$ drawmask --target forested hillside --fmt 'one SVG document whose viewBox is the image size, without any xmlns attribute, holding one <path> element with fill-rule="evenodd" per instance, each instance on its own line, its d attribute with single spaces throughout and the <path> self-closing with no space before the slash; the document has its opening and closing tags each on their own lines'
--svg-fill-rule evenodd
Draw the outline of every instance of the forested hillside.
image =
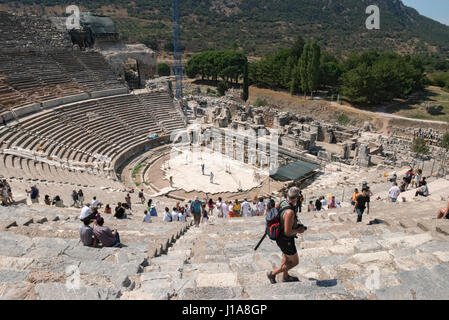
<svg viewBox="0 0 449 320">
<path fill-rule="evenodd" d="M 377 48 L 388 48 L 400 53 L 430 53 L 448 55 L 449 49 L 449 27 L 420 15 L 414 9 L 404 6 L 400 0 L 377 0 L 381 13 L 381 21 L 380 30 L 366 30 L 365 21 L 368 16 L 365 12 L 366 6 L 373 4 L 371 0 L 210 0 L 182 0 L 182 38 L 187 52 L 198 52 L 210 49 L 241 49 L 248 56 L 262 56 L 291 46 L 299 35 L 307 39 L 316 39 L 319 45 L 340 56 L 346 56 L 364 49 Z M 171 0 L 80 0 L 75 2 L 83 9 L 112 16 L 125 40 L 129 42 L 144 42 L 155 49 L 168 51 L 172 50 L 171 7 Z M 30 0 L 18 1 L 0 0 L 0 9 L 5 10 L 38 14 L 61 14 L 65 6 L 75 3 L 71 0 Z"/>
</svg>

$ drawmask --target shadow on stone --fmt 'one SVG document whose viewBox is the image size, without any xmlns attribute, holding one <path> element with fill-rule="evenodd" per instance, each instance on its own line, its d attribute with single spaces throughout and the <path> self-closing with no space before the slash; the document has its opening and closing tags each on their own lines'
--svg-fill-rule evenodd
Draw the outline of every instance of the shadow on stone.
<svg viewBox="0 0 449 320">
<path fill-rule="evenodd" d="M 374 225 L 381 224 L 385 223 L 385 221 L 380 219 L 376 219 L 378 218 L 375 219 L 370 221 L 367 225 Z"/>
<path fill-rule="evenodd" d="M 337 285 L 337 279 L 332 279 L 328 280 L 318 280 L 316 281 L 316 285 L 319 287 L 332 287 Z"/>
</svg>

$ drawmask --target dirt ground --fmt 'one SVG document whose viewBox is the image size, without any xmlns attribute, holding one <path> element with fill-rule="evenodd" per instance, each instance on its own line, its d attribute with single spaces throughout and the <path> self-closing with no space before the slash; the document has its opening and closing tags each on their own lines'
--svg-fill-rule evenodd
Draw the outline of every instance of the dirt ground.
<svg viewBox="0 0 449 320">
<path fill-rule="evenodd" d="M 312 100 L 308 97 L 292 96 L 289 92 L 283 91 L 278 91 L 251 86 L 249 91 L 250 93 L 249 103 L 253 104 L 258 99 L 263 99 L 267 101 L 269 107 L 273 107 L 282 111 L 290 111 L 305 116 L 309 116 L 319 121 L 323 121 L 333 123 L 337 123 L 338 116 L 345 114 L 349 120 L 349 125 L 357 126 L 361 126 L 365 121 L 369 121 L 378 132 L 386 134 L 391 131 L 396 127 L 404 128 L 409 127 L 432 128 L 444 131 L 449 129 L 449 124 L 419 122 L 412 120 L 388 117 L 381 114 L 375 114 L 364 110 L 358 109 L 346 103 L 342 104 L 320 100 Z M 402 116 L 399 112 L 397 116 Z"/>
</svg>

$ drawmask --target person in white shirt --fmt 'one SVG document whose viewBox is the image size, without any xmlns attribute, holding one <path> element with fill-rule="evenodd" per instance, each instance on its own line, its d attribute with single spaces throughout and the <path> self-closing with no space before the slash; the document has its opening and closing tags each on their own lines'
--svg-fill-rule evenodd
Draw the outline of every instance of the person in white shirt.
<svg viewBox="0 0 449 320">
<path fill-rule="evenodd" d="M 176 207 L 174 207 L 172 213 L 171 212 L 172 220 L 173 221 L 179 221 L 178 215 L 179 215 L 178 211 L 177 211 Z"/>
<path fill-rule="evenodd" d="M 191 217 L 192 215 L 191 216 L 191 211 L 189 206 L 187 203 L 185 206 L 185 213 L 186 217 Z"/>
<path fill-rule="evenodd" d="M 250 203 L 246 200 L 248 199 L 244 199 L 244 201 L 241 205 L 242 213 L 243 216 L 251 216 L 250 207 Z"/>
<path fill-rule="evenodd" d="M 257 207 L 257 201 L 258 200 L 254 199 L 251 204 L 251 216 L 257 216 L 258 208 L 257 209 L 258 205 Z"/>
<path fill-rule="evenodd" d="M 178 214 L 178 221 L 185 222 L 186 222 L 186 214 L 184 209 L 182 207 L 181 210 Z"/>
<path fill-rule="evenodd" d="M 265 204 L 262 197 L 261 199 L 260 197 L 259 202 L 257 206 L 258 213 L 256 214 L 259 216 L 263 216 L 265 213 Z"/>
<path fill-rule="evenodd" d="M 392 187 L 390 188 L 388 196 L 388 201 L 394 202 L 393 203 L 397 201 L 397 199 L 401 192 L 399 187 L 397 186 L 397 182 L 394 182 Z"/>
<path fill-rule="evenodd" d="M 145 209 L 144 214 L 143 222 L 147 223 L 151 223 L 152 221 L 150 213 L 146 210 Z"/>
<path fill-rule="evenodd" d="M 167 208 L 166 206 L 165 211 L 163 218 L 163 221 L 166 222 L 172 222 L 172 216 L 168 207 Z"/>
<path fill-rule="evenodd" d="M 95 198 L 97 197 L 93 197 L 92 206 L 92 208 L 96 208 L 100 206 L 100 202 Z"/>
<path fill-rule="evenodd" d="M 323 207 L 323 210 L 326 205 L 327 207 L 327 201 L 323 195 L 321 198 L 322 209 Z"/>
<path fill-rule="evenodd" d="M 221 212 L 221 217 L 226 218 L 228 217 L 229 213 L 229 208 L 227 203 L 225 202 L 223 202 L 221 207 L 222 213 Z"/>
<path fill-rule="evenodd" d="M 222 208 L 223 204 L 222 199 L 223 198 L 219 197 L 217 202 L 216 203 L 216 208 L 218 212 L 218 217 L 223 217 L 223 213 Z"/>
<path fill-rule="evenodd" d="M 92 214 L 92 210 L 89 206 L 89 204 L 87 204 L 83 207 L 82 207 L 80 216 L 80 220 L 82 221 L 86 218 L 90 216 Z"/>
</svg>

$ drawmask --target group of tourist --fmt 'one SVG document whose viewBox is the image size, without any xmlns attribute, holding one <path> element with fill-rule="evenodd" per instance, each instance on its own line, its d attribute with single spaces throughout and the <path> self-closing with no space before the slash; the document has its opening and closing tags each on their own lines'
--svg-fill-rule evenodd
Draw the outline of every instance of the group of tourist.
<svg viewBox="0 0 449 320">
<path fill-rule="evenodd" d="M 104 225 L 104 218 L 100 214 L 98 206 L 91 208 L 89 204 L 86 204 L 81 211 L 80 219 L 83 223 L 79 231 L 80 235 L 80 239 L 84 246 L 91 246 L 96 247 L 100 245 L 104 247 L 116 247 L 120 246 L 120 239 L 118 231 L 115 228 L 113 231 L 108 227 Z M 90 227 L 92 223 L 95 227 Z"/>
<path fill-rule="evenodd" d="M 307 211 L 310 212 L 315 211 L 319 211 L 324 210 L 327 206 L 327 209 L 332 209 L 339 208 L 341 207 L 341 203 L 336 201 L 335 196 L 331 196 L 327 197 L 329 198 L 327 201 L 325 196 L 319 196 L 313 203 L 313 200 L 309 201 L 307 208 Z M 302 198 L 302 193 L 301 196 Z"/>
<path fill-rule="evenodd" d="M 263 198 L 255 197 L 251 202 L 246 199 L 242 202 L 237 199 L 230 201 L 224 201 L 220 196 L 215 203 L 215 201 L 206 195 L 206 201 L 201 201 L 198 196 L 184 205 L 182 205 L 178 202 L 171 210 L 167 207 L 164 212 L 163 217 L 163 221 L 167 222 L 180 221 L 185 222 L 187 217 L 193 217 L 194 222 L 197 227 L 202 223 L 208 222 L 210 217 L 215 215 L 219 218 L 248 217 L 249 216 L 264 216 L 266 209 L 266 205 Z M 152 216 L 157 216 L 156 206 L 149 199 L 148 206 L 148 210 L 145 211 L 145 216 L 148 220 Z"/>
<path fill-rule="evenodd" d="M 8 182 L 4 179 L 0 184 L 1 198 L 1 202 L 2 206 L 8 206 L 14 203 L 14 201 L 12 193 L 11 188 Z"/>
<path fill-rule="evenodd" d="M 422 196 L 427 197 L 429 194 L 429 190 L 427 184 L 426 177 L 424 177 L 421 169 L 414 170 L 411 167 L 405 174 L 399 187 L 397 181 L 397 175 L 394 171 L 390 177 L 389 176 L 389 181 L 393 184 L 389 191 L 388 197 L 388 201 L 396 202 L 400 194 L 401 193 L 407 191 L 409 187 L 416 188 L 415 196 Z"/>
<path fill-rule="evenodd" d="M 431 128 L 426 130 L 420 128 L 416 131 L 414 131 L 414 138 L 422 138 L 430 141 L 428 141 L 430 145 L 434 145 L 434 142 L 436 142 L 435 145 L 440 145 L 440 144 L 442 140 L 443 136 L 441 133 L 433 131 Z"/>
<path fill-rule="evenodd" d="M 84 195 L 82 190 L 80 189 L 78 192 L 75 190 L 72 191 L 71 198 L 73 202 L 72 206 L 76 208 L 81 207 L 84 205 Z"/>
</svg>

